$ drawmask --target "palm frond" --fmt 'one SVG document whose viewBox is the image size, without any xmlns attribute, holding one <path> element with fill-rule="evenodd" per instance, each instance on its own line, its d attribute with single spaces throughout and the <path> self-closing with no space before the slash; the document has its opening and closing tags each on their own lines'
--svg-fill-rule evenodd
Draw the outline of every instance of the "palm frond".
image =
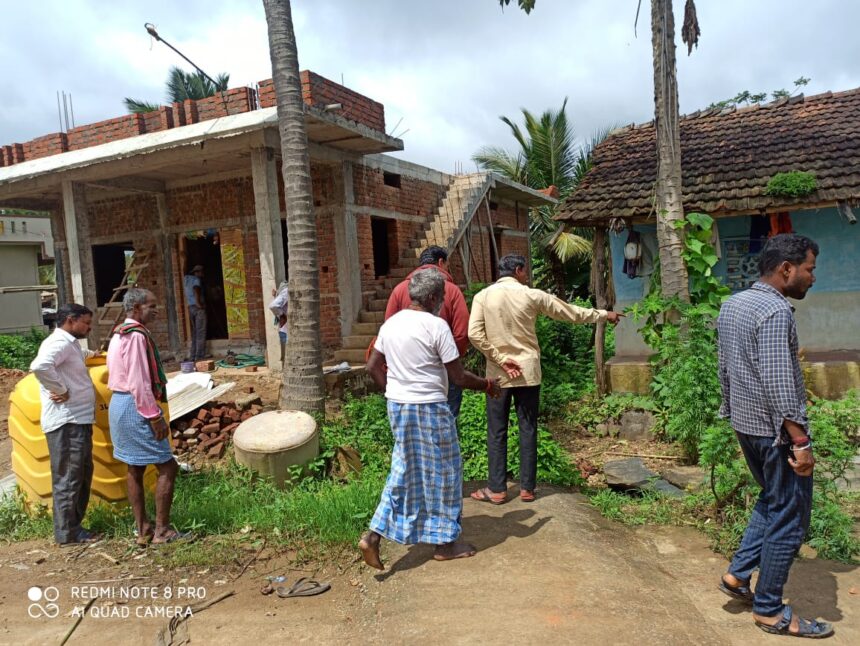
<svg viewBox="0 0 860 646">
<path fill-rule="evenodd" d="M 520 153 L 515 156 L 502 148 L 491 146 L 482 147 L 471 159 L 482 169 L 491 171 L 518 182 L 527 185 L 528 179 L 525 157 Z"/>
<path fill-rule="evenodd" d="M 159 110 L 160 106 L 157 104 L 138 100 L 126 97 L 123 102 L 129 113 L 145 113 Z"/>
<path fill-rule="evenodd" d="M 552 246 L 553 251 L 558 258 L 565 263 L 574 259 L 582 261 L 586 261 L 590 258 L 592 250 L 592 242 L 574 233 L 568 232 L 560 229 L 556 234 Z"/>
</svg>

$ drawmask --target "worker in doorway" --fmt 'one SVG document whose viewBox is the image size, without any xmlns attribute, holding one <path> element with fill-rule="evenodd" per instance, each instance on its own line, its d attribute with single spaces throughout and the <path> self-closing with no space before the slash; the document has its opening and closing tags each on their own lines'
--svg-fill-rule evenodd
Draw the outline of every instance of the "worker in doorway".
<svg viewBox="0 0 860 646">
<path fill-rule="evenodd" d="M 205 356 L 206 332 L 207 322 L 205 306 L 205 300 L 203 294 L 203 278 L 204 274 L 202 265 L 195 265 L 189 274 L 184 275 L 184 288 L 186 300 L 188 306 L 191 329 L 191 339 L 190 360 L 195 361 L 202 360 Z"/>
<path fill-rule="evenodd" d="M 280 343 L 280 360 L 283 367 L 285 356 L 285 349 L 288 338 L 287 327 L 287 315 L 289 298 L 288 289 L 288 283 L 283 280 L 273 295 L 274 299 L 269 305 L 269 310 L 275 315 L 275 324 L 278 328 L 278 332 Z"/>
</svg>

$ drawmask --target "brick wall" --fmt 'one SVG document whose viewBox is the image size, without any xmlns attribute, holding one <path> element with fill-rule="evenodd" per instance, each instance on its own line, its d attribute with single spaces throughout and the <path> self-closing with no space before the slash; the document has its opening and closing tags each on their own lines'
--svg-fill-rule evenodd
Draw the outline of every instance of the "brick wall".
<svg viewBox="0 0 860 646">
<path fill-rule="evenodd" d="M 145 133 L 145 122 L 141 114 L 132 114 L 112 119 L 71 129 L 67 132 L 68 150 L 74 150 L 102 144 L 139 135 Z"/>
<path fill-rule="evenodd" d="M 74 128 L 65 133 L 52 133 L 24 143 L 16 143 L 0 146 L 0 167 L 13 165 L 24 161 L 84 148 L 144 134 L 192 124 L 197 122 L 250 111 L 257 108 L 258 99 L 256 90 L 248 87 L 228 89 L 222 98 L 221 94 L 195 101 L 191 100 L 160 107 L 154 112 L 126 115 Z M 333 113 L 381 132 L 385 131 L 384 106 L 360 94 L 311 72 L 304 70 L 301 74 L 304 101 L 309 105 L 322 106 L 334 103 L 341 103 L 343 108 Z M 272 82 L 270 78 L 259 83 L 259 102 L 262 108 L 276 104 Z"/>
<path fill-rule="evenodd" d="M 419 221 L 399 219 L 389 223 L 389 252 L 392 269 L 400 266 L 399 258 L 435 214 L 446 192 L 446 187 L 435 183 L 400 174 L 400 188 L 384 184 L 383 170 L 355 164 L 353 168 L 353 181 L 354 203 L 358 206 L 356 219 L 363 292 L 376 288 L 376 283 L 370 215 L 361 213 L 361 206 L 420 217 Z"/>
<path fill-rule="evenodd" d="M 303 99 L 306 104 L 322 107 L 327 105 L 340 103 L 343 107 L 333 113 L 352 121 L 360 123 L 380 132 L 385 132 L 384 106 L 380 103 L 310 71 L 305 70 L 300 72 L 303 94 Z M 276 97 L 272 79 L 267 79 L 258 83 L 259 101 L 262 108 L 276 106 Z"/>
</svg>

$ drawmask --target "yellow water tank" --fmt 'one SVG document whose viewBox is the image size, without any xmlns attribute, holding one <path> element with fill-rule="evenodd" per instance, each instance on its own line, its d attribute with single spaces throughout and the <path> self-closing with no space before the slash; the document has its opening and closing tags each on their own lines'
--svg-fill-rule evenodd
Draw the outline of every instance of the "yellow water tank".
<svg viewBox="0 0 860 646">
<path fill-rule="evenodd" d="M 12 444 L 11 463 L 19 486 L 25 494 L 29 502 L 51 506 L 52 494 L 50 461 L 47 443 L 40 425 L 41 404 L 38 381 L 31 373 L 19 382 L 10 396 L 9 433 Z M 88 372 L 96 390 L 96 413 L 93 428 L 93 452 L 94 472 L 91 490 L 91 501 L 121 502 L 127 500 L 126 465 L 114 459 L 110 434 L 108 408 L 112 392 L 107 387 L 108 375 L 105 357 L 95 357 L 87 361 Z M 154 467 L 150 467 L 145 474 L 145 485 L 150 490 L 154 488 L 156 473 Z M 166 404 L 161 404 L 166 418 L 168 413 Z"/>
</svg>

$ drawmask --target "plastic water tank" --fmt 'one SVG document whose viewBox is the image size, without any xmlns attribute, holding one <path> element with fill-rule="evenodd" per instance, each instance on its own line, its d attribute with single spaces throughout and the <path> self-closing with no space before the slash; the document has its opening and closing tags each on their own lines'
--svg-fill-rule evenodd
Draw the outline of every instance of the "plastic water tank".
<svg viewBox="0 0 860 646">
<path fill-rule="evenodd" d="M 278 487 L 289 486 L 289 468 L 298 465 L 305 466 L 319 455 L 319 435 L 315 420 L 304 412 L 279 410 L 262 413 L 241 423 L 233 437 L 234 451 L 236 461 L 267 477 L 271 478 Z"/>
<path fill-rule="evenodd" d="M 11 463 L 19 486 L 25 494 L 29 502 L 45 504 L 50 507 L 52 503 L 51 469 L 47 443 L 40 425 L 41 406 L 38 381 L 31 373 L 19 382 L 10 396 L 9 433 L 12 444 Z M 126 476 L 127 470 L 126 465 L 114 459 L 109 427 L 108 408 L 112 392 L 107 387 L 108 376 L 105 357 L 97 357 L 87 361 L 88 372 L 96 390 L 96 414 L 93 429 L 93 452 L 94 472 L 91 490 L 91 500 L 98 499 L 108 502 L 121 502 L 127 500 Z M 154 489 L 156 470 L 151 466 L 147 471 L 144 481 L 147 489 Z M 167 405 L 163 404 L 164 415 L 168 414 Z"/>
</svg>

